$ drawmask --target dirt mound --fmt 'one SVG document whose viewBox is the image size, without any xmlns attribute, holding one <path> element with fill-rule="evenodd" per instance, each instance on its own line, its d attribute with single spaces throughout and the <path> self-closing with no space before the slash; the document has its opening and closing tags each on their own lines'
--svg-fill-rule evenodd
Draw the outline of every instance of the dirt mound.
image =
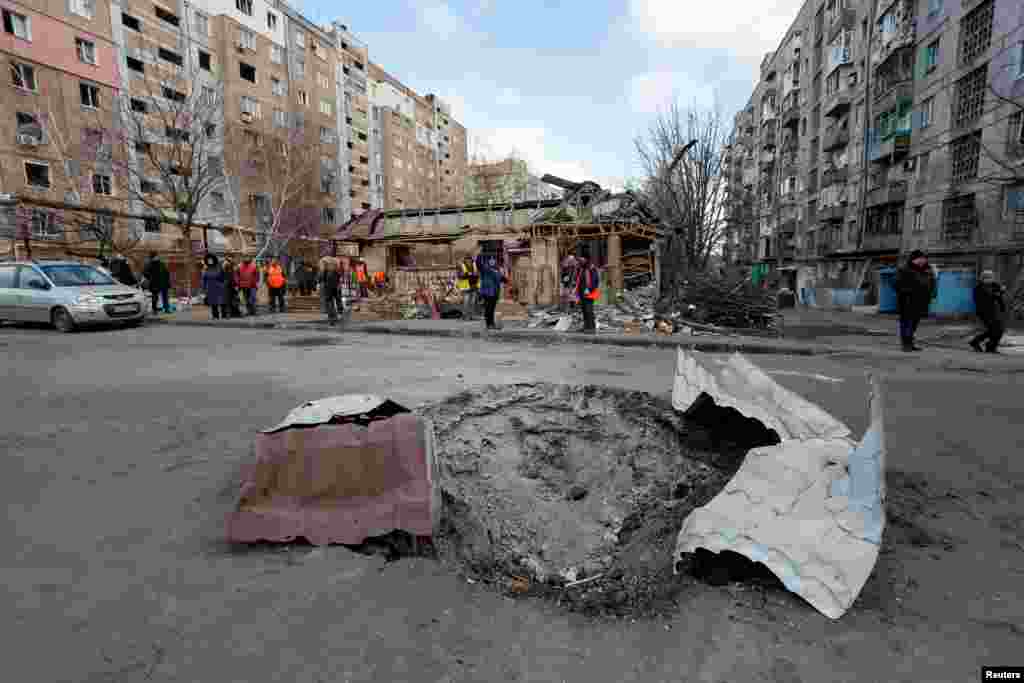
<svg viewBox="0 0 1024 683">
<path fill-rule="evenodd" d="M 758 430 L 735 429 L 734 420 L 716 422 L 713 404 L 686 419 L 666 399 L 606 387 L 520 384 L 476 388 L 419 410 L 435 422 L 439 481 L 443 494 L 442 524 L 434 544 L 442 561 L 481 580 L 517 593 L 547 595 L 578 611 L 612 613 L 654 613 L 673 606 L 674 596 L 689 579 L 672 574 L 675 540 L 684 518 L 719 492 L 737 470 L 749 448 L 777 442 L 777 436 Z M 720 429 L 716 424 L 732 425 L 733 429 Z"/>
</svg>

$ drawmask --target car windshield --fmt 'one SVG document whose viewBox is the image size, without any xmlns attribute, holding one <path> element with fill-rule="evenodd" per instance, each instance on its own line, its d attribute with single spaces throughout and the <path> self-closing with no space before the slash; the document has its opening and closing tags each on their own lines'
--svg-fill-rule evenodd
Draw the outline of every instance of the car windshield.
<svg viewBox="0 0 1024 683">
<path fill-rule="evenodd" d="M 40 267 L 57 287 L 70 286 L 111 285 L 117 283 L 112 278 L 92 266 L 76 264 L 68 264 L 64 265 L 49 265 Z"/>
</svg>

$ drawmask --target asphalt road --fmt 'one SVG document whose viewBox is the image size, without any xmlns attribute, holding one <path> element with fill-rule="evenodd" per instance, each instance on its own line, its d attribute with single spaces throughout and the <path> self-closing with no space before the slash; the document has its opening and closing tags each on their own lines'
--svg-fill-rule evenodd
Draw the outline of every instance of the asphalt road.
<svg viewBox="0 0 1024 683">
<path fill-rule="evenodd" d="M 976 681 L 982 664 L 1023 664 L 1024 530 L 1019 499 L 1024 490 L 1024 407 L 1014 375 L 929 369 L 903 361 L 760 356 L 753 359 L 785 385 L 820 403 L 858 432 L 866 426 L 866 370 L 880 372 L 886 382 L 890 542 L 855 608 L 833 623 L 786 594 L 764 596 L 742 588 L 701 588 L 685 594 L 679 615 L 666 621 L 598 621 L 563 613 L 550 604 L 502 597 L 422 559 L 386 563 L 339 548 L 232 552 L 222 543 L 222 520 L 234 501 L 234 473 L 251 452 L 253 435 L 305 400 L 343 393 L 378 393 L 413 407 L 471 384 L 542 380 L 605 384 L 669 395 L 674 367 L 673 352 L 593 346 L 521 346 L 429 338 L 335 335 L 330 346 L 283 346 L 324 333 L 155 327 L 61 335 L 48 330 L 0 328 L 4 379 L 0 396 L 0 491 L 8 512 L 0 526 L 0 594 L 4 679 L 21 683 L 136 681 L 240 682 L 449 681 Z"/>
</svg>

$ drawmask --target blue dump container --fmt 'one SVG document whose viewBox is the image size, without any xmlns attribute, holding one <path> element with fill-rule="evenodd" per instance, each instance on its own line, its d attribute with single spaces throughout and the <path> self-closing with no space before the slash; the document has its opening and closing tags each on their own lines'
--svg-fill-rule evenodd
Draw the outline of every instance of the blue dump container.
<svg viewBox="0 0 1024 683">
<path fill-rule="evenodd" d="M 976 312 L 973 297 L 973 289 L 976 283 L 976 274 L 971 270 L 946 270 L 938 273 L 937 284 L 937 297 L 930 306 L 929 313 L 933 315 L 943 315 L 970 314 Z"/>
<path fill-rule="evenodd" d="M 896 283 L 897 269 L 894 267 L 880 269 L 879 274 L 879 313 L 894 313 L 898 312 L 898 301 L 896 289 Z"/>
</svg>

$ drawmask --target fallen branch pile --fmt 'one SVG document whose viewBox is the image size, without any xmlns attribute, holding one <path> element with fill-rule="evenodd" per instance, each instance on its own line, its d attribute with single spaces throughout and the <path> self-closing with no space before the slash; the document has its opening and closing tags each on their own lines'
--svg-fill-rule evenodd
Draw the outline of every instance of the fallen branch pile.
<svg viewBox="0 0 1024 683">
<path fill-rule="evenodd" d="M 701 323 L 733 328 L 755 328 L 774 329 L 778 322 L 778 299 L 773 293 L 767 292 L 748 282 L 713 278 L 702 278 L 685 284 L 680 295 L 682 317 Z"/>
</svg>

